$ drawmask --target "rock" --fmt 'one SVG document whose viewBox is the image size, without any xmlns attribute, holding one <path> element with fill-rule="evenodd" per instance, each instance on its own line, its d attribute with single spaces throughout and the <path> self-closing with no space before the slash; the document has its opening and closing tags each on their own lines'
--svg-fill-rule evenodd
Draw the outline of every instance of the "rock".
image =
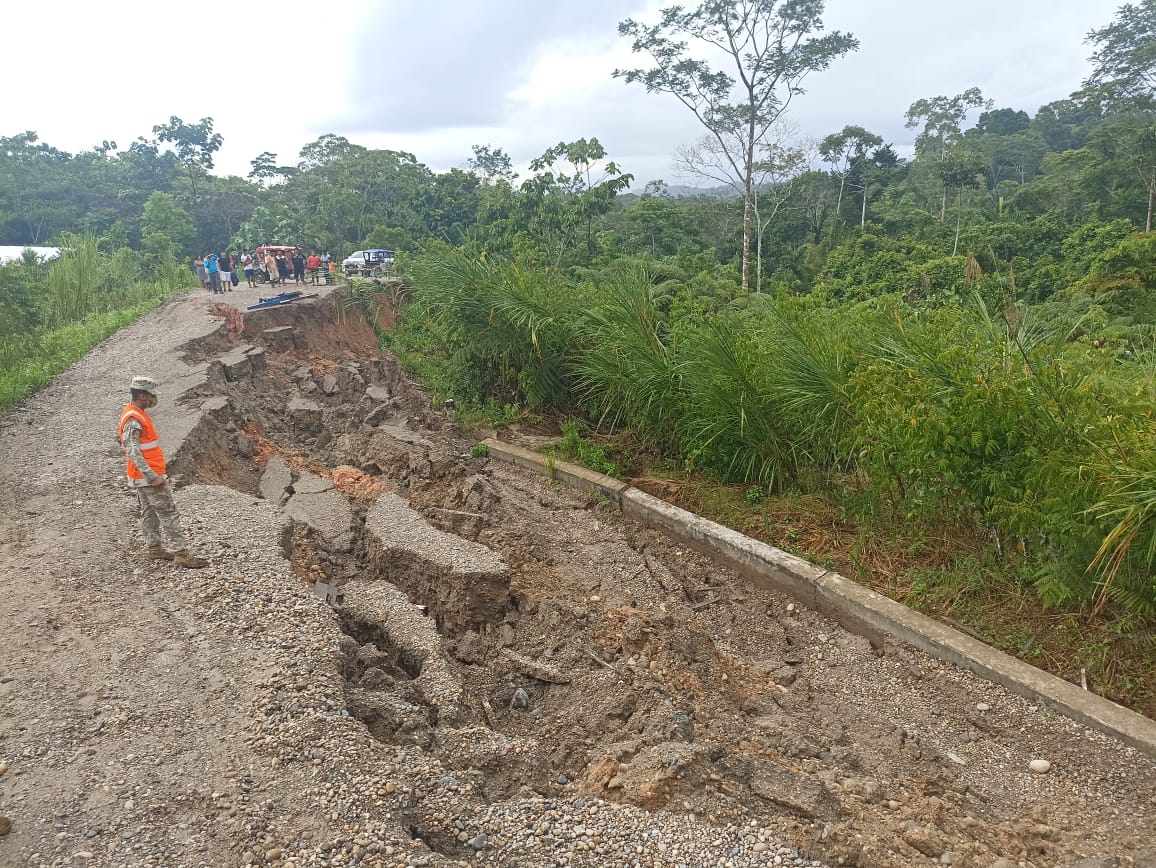
<svg viewBox="0 0 1156 868">
<path fill-rule="evenodd" d="M 522 709 L 528 708 L 529 704 L 529 694 L 524 688 L 517 688 L 512 697 L 510 705 L 511 708 Z"/>
<path fill-rule="evenodd" d="M 980 702 L 975 705 L 976 710 L 980 712 L 985 712 L 990 710 L 990 705 L 984 702 Z"/>
<path fill-rule="evenodd" d="M 259 483 L 259 492 L 262 497 L 274 503 L 279 503 L 283 494 L 292 482 L 291 467 L 279 456 L 272 456 L 267 463 L 266 469 Z"/>
<path fill-rule="evenodd" d="M 485 833 L 481 833 L 468 841 L 469 846 L 476 850 L 480 850 L 484 848 L 487 842 L 487 837 Z"/>
<path fill-rule="evenodd" d="M 314 436 L 321 431 L 323 423 L 323 412 L 321 407 L 314 401 L 304 398 L 293 398 L 288 402 L 286 410 L 289 423 L 292 427 L 294 435 L 299 437 Z"/>
<path fill-rule="evenodd" d="M 391 400 L 392 395 L 387 387 L 379 385 L 368 387 L 365 392 L 366 397 L 377 403 L 385 403 Z"/>
<path fill-rule="evenodd" d="M 1033 773 L 1041 775 L 1049 773 L 1052 764 L 1047 760 L 1043 759 L 1033 759 L 1029 764 L 1029 768 Z"/>
<path fill-rule="evenodd" d="M 1018 868 L 1017 864 L 1014 862 L 1004 858 L 998 858 L 992 863 L 991 868 Z"/>
<path fill-rule="evenodd" d="M 532 660 L 517 653 L 508 648 L 503 648 L 500 653 L 502 657 L 511 662 L 518 671 L 533 678 L 550 683 L 563 684 L 569 684 L 570 677 L 558 669 L 538 661 Z"/>
<path fill-rule="evenodd" d="M 248 353 L 255 348 L 246 344 L 235 348 L 219 359 L 219 363 L 223 369 L 224 376 L 227 381 L 234 382 L 247 378 L 253 373 L 253 367 Z"/>
<path fill-rule="evenodd" d="M 903 840 L 910 846 L 927 856 L 937 858 L 944 852 L 944 840 L 934 828 L 924 826 L 906 830 L 902 835 Z"/>
<path fill-rule="evenodd" d="M 273 848 L 266 852 L 265 857 L 266 861 L 275 861 L 281 859 L 283 855 L 283 850 L 280 848 Z"/>
<path fill-rule="evenodd" d="M 267 360 L 265 347 L 254 346 L 247 351 L 251 369 L 255 373 L 265 370 Z"/>
<path fill-rule="evenodd" d="M 94 853 L 91 851 L 79 851 L 72 854 L 71 859 L 89 860 L 94 858 Z"/>
<path fill-rule="evenodd" d="M 348 551 L 352 545 L 353 539 L 352 525 L 353 519 L 352 508 L 344 496 L 334 490 L 332 480 L 304 472 L 294 487 L 294 494 L 284 506 L 285 512 L 292 518 L 308 525 L 325 537 L 339 551 Z"/>
<path fill-rule="evenodd" d="M 1087 858 L 1071 864 L 1070 868 L 1118 868 L 1120 860 L 1116 855 L 1104 855 L 1096 857 Z"/>
<path fill-rule="evenodd" d="M 322 379 L 320 386 L 322 392 L 328 396 L 331 396 L 337 393 L 338 389 L 338 382 L 336 377 L 331 374 L 327 374 Z"/>
<path fill-rule="evenodd" d="M 239 433 L 236 437 L 236 451 L 239 456 L 243 458 L 252 458 L 256 452 L 257 448 L 257 441 L 252 437 L 243 433 Z"/>
<path fill-rule="evenodd" d="M 0 837 L 6 836 L 12 830 L 12 822 L 8 817 L 0 816 Z"/>
<path fill-rule="evenodd" d="M 808 775 L 794 772 L 768 761 L 756 761 L 750 776 L 750 788 L 753 794 L 798 816 L 811 819 L 833 815 L 838 812 L 839 804 L 818 778 Z"/>
<path fill-rule="evenodd" d="M 484 662 L 486 655 L 486 647 L 480 636 L 475 631 L 467 631 L 457 642 L 454 652 L 455 657 L 459 660 L 466 663 L 477 664 Z"/>
<path fill-rule="evenodd" d="M 293 487 L 296 494 L 320 494 L 334 489 L 335 486 L 331 478 L 319 476 L 306 471 L 301 473 L 299 478 Z"/>
</svg>

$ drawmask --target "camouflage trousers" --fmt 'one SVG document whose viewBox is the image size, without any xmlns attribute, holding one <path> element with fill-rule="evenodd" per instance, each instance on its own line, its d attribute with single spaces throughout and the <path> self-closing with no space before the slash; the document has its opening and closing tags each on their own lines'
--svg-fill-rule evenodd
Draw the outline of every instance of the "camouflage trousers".
<svg viewBox="0 0 1156 868">
<path fill-rule="evenodd" d="M 179 515 L 170 489 L 167 483 L 161 486 L 134 487 L 140 508 L 141 529 L 147 545 L 157 545 L 167 541 L 172 551 L 180 551 L 187 548 L 187 541 L 182 529 Z"/>
</svg>

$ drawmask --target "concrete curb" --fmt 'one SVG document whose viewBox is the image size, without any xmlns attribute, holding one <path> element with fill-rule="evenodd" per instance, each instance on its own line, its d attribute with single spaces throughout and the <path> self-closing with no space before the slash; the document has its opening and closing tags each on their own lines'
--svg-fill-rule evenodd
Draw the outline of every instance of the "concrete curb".
<svg viewBox="0 0 1156 868">
<path fill-rule="evenodd" d="M 554 463 L 552 475 L 547 457 L 538 452 L 502 442 L 490 438 L 483 441 L 490 450 L 491 456 L 526 468 L 541 474 L 553 477 L 581 490 L 601 493 L 608 499 L 621 507 L 620 497 L 623 492 L 630 488 L 629 484 L 600 473 L 575 465 L 560 461 Z"/>
<path fill-rule="evenodd" d="M 914 646 L 936 658 L 967 669 L 1018 694 L 1043 703 L 1081 723 L 1156 757 L 1156 722 L 1021 661 L 842 576 L 656 498 L 625 483 L 566 462 L 556 461 L 553 466 L 553 477 L 580 489 L 601 492 L 627 515 L 658 528 L 712 556 L 766 588 L 792 596 L 880 646 L 887 635 Z M 491 439 L 485 440 L 490 456 L 550 476 L 542 454 Z"/>
</svg>

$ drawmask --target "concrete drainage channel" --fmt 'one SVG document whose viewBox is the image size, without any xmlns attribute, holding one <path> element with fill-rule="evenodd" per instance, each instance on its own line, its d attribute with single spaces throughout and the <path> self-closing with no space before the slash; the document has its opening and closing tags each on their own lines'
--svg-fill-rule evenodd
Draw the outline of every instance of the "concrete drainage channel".
<svg viewBox="0 0 1156 868">
<path fill-rule="evenodd" d="M 597 495 L 568 490 L 500 462 L 469 456 L 469 446 L 389 356 L 378 356 L 373 333 L 361 323 L 333 319 L 330 305 L 305 304 L 249 314 L 235 344 L 222 331 L 186 347 L 189 359 L 212 360 L 207 381 L 180 399 L 205 411 L 173 464 L 185 481 L 226 485 L 279 505 L 289 521 L 281 545 L 295 572 L 338 612 L 345 707 L 381 745 L 422 752 L 441 764 L 461 815 L 480 816 L 491 807 L 541 797 L 584 813 L 613 802 L 752 828 L 751 853 L 777 854 L 764 840 L 787 840 L 817 858 L 862 865 L 941 864 L 1068 864 L 1070 854 L 1140 853 L 1151 812 L 1100 818 L 1099 842 L 1076 831 L 1089 809 L 1085 801 L 1061 802 L 1056 781 L 1025 773 L 1029 758 L 1044 749 L 1058 766 L 1082 764 L 1090 743 L 1086 731 L 1014 696 L 990 697 L 991 685 L 938 663 L 881 631 L 846 630 L 787 598 L 748 582 L 666 532 L 678 530 L 648 515 L 665 533 L 620 515 L 621 486 L 557 465 Z M 417 791 L 400 800 L 412 835 L 449 857 L 468 858 L 485 843 L 424 806 Z M 1119 794 L 1118 770 L 1135 761 L 1118 746 L 1097 745 L 1114 759 L 1102 768 L 1082 768 L 1072 786 Z M 513 850 L 550 841 L 550 824 L 532 816 L 508 844 Z M 585 835 L 586 864 L 608 864 L 618 843 Z M 493 443 L 494 456 L 513 457 L 516 449 Z"/>
</svg>

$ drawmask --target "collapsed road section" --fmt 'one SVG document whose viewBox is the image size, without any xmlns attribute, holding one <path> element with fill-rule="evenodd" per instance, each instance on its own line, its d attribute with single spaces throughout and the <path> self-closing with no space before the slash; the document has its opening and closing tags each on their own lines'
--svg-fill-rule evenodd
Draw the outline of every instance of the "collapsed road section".
<svg viewBox="0 0 1156 868">
<path fill-rule="evenodd" d="M 173 416 L 189 423 L 173 463 L 184 484 L 177 498 L 212 566 L 194 581 L 163 566 L 119 570 L 112 594 L 132 597 L 142 623 L 166 621 L 166 634 L 141 638 L 134 654 L 107 647 L 107 674 L 91 689 L 124 719 L 94 734 L 83 721 L 61 732 L 63 758 L 34 746 L 60 672 L 31 687 L 0 747 L 22 769 L 21 790 L 3 793 L 18 832 L 0 845 L 64 865 L 77 851 L 112 864 L 440 864 L 579 865 L 820 864 L 970 866 L 1155 864 L 1156 768 L 1149 758 L 961 670 L 891 640 L 879 648 L 787 598 L 752 586 L 703 555 L 629 519 L 597 497 L 567 490 L 522 469 L 469 455 L 471 443 L 377 345 L 372 332 L 329 297 L 249 313 L 171 343 L 182 387 Z M 133 536 L 128 505 L 105 478 L 96 525 Z M 55 577 L 63 601 L 99 592 L 69 560 Z M 48 538 L 14 526 L 9 559 L 42 557 Z M 133 692 L 161 677 L 154 714 L 132 715 Z M 24 493 L 20 508 L 50 513 L 48 489 Z M 187 303 L 155 315 L 203 319 L 205 311 Z M 187 686 L 157 675 L 158 660 L 185 674 Z M 85 559 L 116 555 L 87 540 Z M 121 750 L 114 765 L 102 762 L 114 743 Z M 71 792 L 93 786 L 108 799 Z M 31 645 L 18 665 L 35 666 Z M 57 785 L 60 808 L 43 793 Z M 128 752 L 158 765 L 122 760 Z"/>
</svg>

